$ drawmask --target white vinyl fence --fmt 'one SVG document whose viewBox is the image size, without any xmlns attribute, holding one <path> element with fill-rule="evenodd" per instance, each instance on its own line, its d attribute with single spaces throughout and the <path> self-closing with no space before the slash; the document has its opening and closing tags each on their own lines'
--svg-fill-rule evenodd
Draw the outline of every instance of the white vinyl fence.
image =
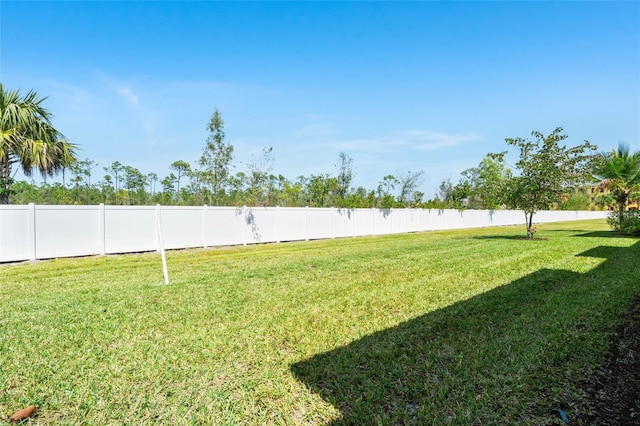
<svg viewBox="0 0 640 426">
<path fill-rule="evenodd" d="M 61 206 L 29 204 L 23 205 L 0 206 L 0 262 L 8 262 L 63 257 L 150 251 L 159 250 L 158 225 L 160 221 L 165 249 L 235 245 L 403 233 L 434 230 L 468 228 L 524 224 L 524 212 L 507 210 L 487 211 L 475 210 L 401 209 L 286 208 L 282 207 L 256 208 L 212 207 L 126 206 Z M 542 211 L 533 216 L 536 223 L 601 218 L 606 218 L 607 211 Z"/>
</svg>

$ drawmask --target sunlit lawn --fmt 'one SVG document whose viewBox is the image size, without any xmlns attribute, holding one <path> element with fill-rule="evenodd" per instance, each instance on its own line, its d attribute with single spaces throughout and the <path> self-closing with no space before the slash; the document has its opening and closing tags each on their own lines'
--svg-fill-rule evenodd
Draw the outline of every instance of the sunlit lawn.
<svg viewBox="0 0 640 426">
<path fill-rule="evenodd" d="M 523 235 L 523 226 L 266 245 L 168 253 L 170 284 L 164 286 L 159 254 L 148 254 L 55 260 L 15 265 L 0 265 L 0 420 L 33 403 L 39 408 L 33 422 L 43 424 L 403 424 L 560 424 L 559 408 L 571 414 L 588 409 L 575 385 L 601 360 L 618 316 L 640 290 L 639 273 L 640 240 L 612 235 L 603 221 L 540 225 L 534 242 L 511 237 Z"/>
</svg>

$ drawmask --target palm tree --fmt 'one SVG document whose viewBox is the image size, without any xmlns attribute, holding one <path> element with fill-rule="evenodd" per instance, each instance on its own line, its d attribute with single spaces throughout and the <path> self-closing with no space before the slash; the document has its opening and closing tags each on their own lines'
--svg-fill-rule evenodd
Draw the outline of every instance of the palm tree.
<svg viewBox="0 0 640 426">
<path fill-rule="evenodd" d="M 618 148 L 609 153 L 604 153 L 600 154 L 600 160 L 596 168 L 594 175 L 600 182 L 598 187 L 609 191 L 612 195 L 617 205 L 617 215 L 619 220 L 619 224 L 622 225 L 624 218 L 624 212 L 627 202 L 634 192 L 640 191 L 640 151 L 636 151 L 631 153 L 628 145 L 620 143 Z"/>
<path fill-rule="evenodd" d="M 19 164 L 26 176 L 31 176 L 34 171 L 38 171 L 44 176 L 52 176 L 76 161 L 76 146 L 64 140 L 64 136 L 51 125 L 51 113 L 43 107 L 42 103 L 47 98 L 40 98 L 36 91 L 31 91 L 22 96 L 18 90 L 5 90 L 0 82 L 0 204 L 8 204 L 11 183 L 15 174 L 13 168 L 14 164 Z"/>
</svg>

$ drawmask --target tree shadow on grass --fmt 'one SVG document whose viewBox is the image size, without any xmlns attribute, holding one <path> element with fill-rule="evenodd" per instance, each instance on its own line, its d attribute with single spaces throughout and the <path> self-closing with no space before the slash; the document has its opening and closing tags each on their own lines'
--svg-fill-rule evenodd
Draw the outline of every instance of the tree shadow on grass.
<svg viewBox="0 0 640 426">
<path fill-rule="evenodd" d="M 613 231 L 593 231 L 591 232 L 576 234 L 576 236 L 585 237 L 592 237 L 613 238 L 639 238 L 633 236 L 622 234 L 624 233 Z"/>
<path fill-rule="evenodd" d="M 576 382 L 587 374 L 600 355 L 591 345 L 594 337 L 603 344 L 597 350 L 603 351 L 609 333 L 616 325 L 612 322 L 640 290 L 638 280 L 632 275 L 618 272 L 638 270 L 637 259 L 640 254 L 640 242 L 626 248 L 600 246 L 581 254 L 605 259 L 596 268 L 582 274 L 561 270 L 543 269 L 501 287 L 364 337 L 347 345 L 296 363 L 291 368 L 296 377 L 340 411 L 341 415 L 331 425 L 402 424 L 561 424 L 559 409 L 571 416 L 589 409 L 588 403 L 571 392 Z"/>
<path fill-rule="evenodd" d="M 520 240 L 536 242 L 537 241 L 545 241 L 549 239 L 545 237 L 540 237 L 528 238 L 525 233 L 514 235 L 485 235 L 473 236 L 472 239 L 487 240 L 492 240 L 496 239 L 501 240 Z M 466 235 L 465 238 L 469 238 Z"/>
<path fill-rule="evenodd" d="M 583 229 L 566 229 L 552 229 L 543 231 L 546 233 L 557 233 L 565 235 L 568 233 L 573 236 L 590 237 L 615 238 L 635 238 L 632 236 L 626 235 L 622 233 L 615 231 L 611 230 L 605 231 L 591 231 L 587 232 Z"/>
</svg>

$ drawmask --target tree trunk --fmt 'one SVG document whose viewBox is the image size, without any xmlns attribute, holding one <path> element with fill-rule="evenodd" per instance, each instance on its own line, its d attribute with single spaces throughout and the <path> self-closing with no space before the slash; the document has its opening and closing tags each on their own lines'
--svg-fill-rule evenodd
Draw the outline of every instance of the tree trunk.
<svg viewBox="0 0 640 426">
<path fill-rule="evenodd" d="M 626 202 L 624 201 L 618 201 L 618 206 L 619 222 L 620 228 L 621 230 L 624 222 L 624 209 Z"/>
<path fill-rule="evenodd" d="M 535 231 L 532 227 L 532 221 L 534 213 L 535 212 L 526 212 L 525 215 L 527 222 L 527 236 L 529 239 L 533 239 L 533 238 Z"/>
<path fill-rule="evenodd" d="M 11 163 L 0 163 L 0 205 L 5 205 L 9 204 L 10 187 L 12 183 L 11 174 Z"/>
</svg>

